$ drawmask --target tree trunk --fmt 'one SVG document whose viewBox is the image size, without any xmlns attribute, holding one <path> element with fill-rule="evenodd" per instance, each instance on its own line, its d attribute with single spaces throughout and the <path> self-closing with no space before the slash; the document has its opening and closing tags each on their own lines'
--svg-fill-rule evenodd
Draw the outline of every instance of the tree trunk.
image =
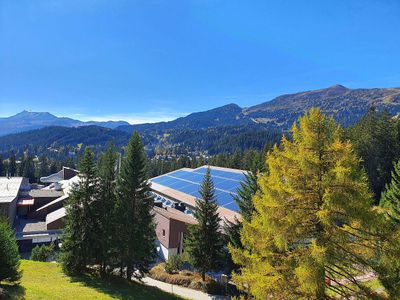
<svg viewBox="0 0 400 300">
<path fill-rule="evenodd" d="M 132 276 L 133 272 L 132 267 L 128 265 L 127 268 L 126 274 L 127 276 L 127 280 L 130 281 L 132 280 Z"/>
<path fill-rule="evenodd" d="M 121 258 L 120 267 L 120 276 L 122 279 L 123 275 L 123 262 Z"/>
</svg>

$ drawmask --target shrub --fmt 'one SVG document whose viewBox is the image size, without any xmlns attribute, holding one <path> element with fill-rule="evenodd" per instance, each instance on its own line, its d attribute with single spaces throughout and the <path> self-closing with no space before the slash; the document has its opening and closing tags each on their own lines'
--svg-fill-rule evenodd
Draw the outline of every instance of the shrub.
<svg viewBox="0 0 400 300">
<path fill-rule="evenodd" d="M 207 281 L 203 282 L 200 274 L 198 273 L 185 270 L 178 273 L 172 274 L 167 273 L 165 263 L 162 263 L 150 269 L 149 276 L 154 279 L 171 284 L 178 285 L 206 292 L 210 294 L 223 294 L 224 288 L 223 286 L 216 282 L 210 277 L 206 275 L 206 280 Z"/>
<path fill-rule="evenodd" d="M 218 282 L 214 280 L 210 280 L 210 281 L 205 282 L 203 286 L 203 292 L 210 294 L 216 295 L 220 295 L 224 294 L 225 290 L 224 286 Z"/>
<path fill-rule="evenodd" d="M 18 248 L 14 233 L 10 226 L 8 221 L 6 218 L 0 217 L 0 282 L 6 280 L 12 282 L 17 282 L 21 277 L 21 272 L 19 271 L 20 259 Z"/>
<path fill-rule="evenodd" d="M 183 263 L 182 257 L 179 255 L 171 255 L 165 265 L 165 271 L 170 274 L 180 271 L 182 269 Z"/>
<path fill-rule="evenodd" d="M 0 299 L 9 299 L 9 296 L 6 290 L 0 287 Z"/>
<path fill-rule="evenodd" d="M 40 261 L 45 262 L 49 260 L 52 256 L 54 251 L 54 244 L 50 243 L 52 244 L 47 245 L 37 246 L 32 249 L 32 253 L 31 254 L 30 259 L 36 261 Z"/>
</svg>

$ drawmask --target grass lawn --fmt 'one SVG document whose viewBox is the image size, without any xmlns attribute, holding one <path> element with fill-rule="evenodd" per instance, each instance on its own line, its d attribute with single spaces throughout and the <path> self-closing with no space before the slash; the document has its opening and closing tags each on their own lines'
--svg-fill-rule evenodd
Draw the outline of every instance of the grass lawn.
<svg viewBox="0 0 400 300">
<path fill-rule="evenodd" d="M 161 291 L 155 288 L 149 287 L 136 283 L 129 283 L 118 278 L 108 279 L 108 280 L 88 275 L 72 278 L 63 274 L 59 265 L 55 263 L 47 263 L 22 260 L 20 265 L 23 272 L 23 276 L 20 285 L 15 286 L 3 284 L 1 287 L 5 288 L 12 297 L 11 299 L 108 299 L 158 299 L 175 300 L 180 298 L 170 294 Z"/>
</svg>

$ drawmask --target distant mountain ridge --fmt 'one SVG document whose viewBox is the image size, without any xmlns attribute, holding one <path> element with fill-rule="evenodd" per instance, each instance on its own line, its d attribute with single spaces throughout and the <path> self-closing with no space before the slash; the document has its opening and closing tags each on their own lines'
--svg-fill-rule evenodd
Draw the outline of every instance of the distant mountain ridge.
<svg viewBox="0 0 400 300">
<path fill-rule="evenodd" d="M 4 118 L 0 118 L 0 136 L 10 134 L 23 132 L 32 130 L 39 129 L 50 126 L 77 127 L 85 126 L 94 125 L 111 129 L 115 129 L 116 127 L 125 125 L 129 125 L 129 123 L 124 121 L 113 121 L 101 122 L 91 121 L 85 122 L 77 120 L 70 118 L 62 117 L 58 117 L 48 112 L 31 112 L 25 110 L 13 116 Z"/>
<path fill-rule="evenodd" d="M 131 132 L 137 130 L 141 132 L 149 130 L 154 131 L 160 131 L 180 129 L 202 129 L 221 126 L 235 126 L 253 123 L 250 119 L 242 114 L 243 109 L 236 104 L 232 103 L 206 111 L 192 113 L 184 117 L 178 118 L 172 121 L 165 122 L 149 123 L 116 127 L 119 130 Z"/>
<path fill-rule="evenodd" d="M 340 85 L 335 85 L 328 88 L 284 95 L 277 97 L 270 101 L 244 109 L 243 114 L 249 117 L 255 122 L 267 124 L 283 128 L 289 128 L 297 118 L 307 110 L 313 107 L 319 107 L 325 114 L 333 116 L 337 121 L 346 126 L 356 123 L 365 113 L 370 107 L 374 107 L 379 110 L 386 110 L 393 115 L 400 113 L 400 88 L 384 88 L 362 89 L 350 89 Z"/>
<path fill-rule="evenodd" d="M 325 113 L 332 116 L 345 126 L 356 123 L 370 107 L 375 107 L 381 111 L 385 109 L 392 115 L 400 115 L 400 88 L 368 89 L 350 89 L 340 85 L 336 85 L 328 88 L 279 96 L 270 101 L 246 108 L 242 108 L 236 104 L 230 104 L 206 111 L 193 113 L 169 122 L 164 122 L 130 125 L 125 122 L 84 122 L 68 118 L 59 118 L 49 113 L 37 113 L 25 111 L 9 118 L 0 118 L 0 138 L 0 154 L 8 155 L 12 151 L 21 154 L 27 149 L 36 154 L 46 153 L 53 156 L 68 156 L 71 151 L 77 154 L 86 146 L 90 146 L 98 152 L 104 150 L 108 143 L 112 142 L 119 147 L 126 145 L 131 133 L 136 130 L 141 133 L 147 151 L 154 154 L 156 149 L 167 149 L 176 153 L 188 153 L 207 152 L 211 154 L 236 151 L 237 149 L 260 148 L 266 142 L 276 142 L 281 137 L 282 131 L 289 129 L 299 116 L 312 107 L 319 107 Z M 17 133 L 3 135 L 9 131 Z M 92 124 L 104 126 L 87 126 Z"/>
<path fill-rule="evenodd" d="M 261 104 L 246 108 L 242 108 L 235 104 L 230 104 L 203 112 L 198 112 L 167 122 L 152 123 L 124 126 L 118 127 L 119 130 L 130 132 L 137 130 L 141 132 L 158 131 L 166 131 L 183 128 L 188 129 L 205 129 L 210 127 L 225 126 L 238 126 L 252 124 L 258 124 L 268 128 L 277 128 L 285 130 L 291 127 L 294 121 L 307 110 L 313 107 L 319 107 L 325 114 L 333 116 L 336 120 L 346 126 L 356 123 L 365 113 L 369 107 L 375 107 L 379 110 L 387 109 L 389 113 L 395 115 L 400 113 L 400 88 L 349 89 L 341 85 L 335 85 L 328 88 L 283 95 Z"/>
<path fill-rule="evenodd" d="M 50 126 L 78 127 L 92 125 L 115 129 L 129 133 L 136 130 L 143 133 L 158 134 L 179 130 L 200 130 L 214 127 L 227 126 L 243 126 L 256 124 L 262 127 L 284 130 L 288 129 L 299 116 L 312 107 L 319 107 L 325 114 L 333 116 L 336 120 L 346 126 L 356 123 L 365 113 L 369 107 L 375 107 L 379 110 L 385 109 L 392 115 L 400 114 L 400 88 L 349 89 L 341 85 L 335 85 L 327 88 L 278 96 L 270 101 L 246 108 L 241 107 L 233 103 L 202 112 L 196 112 L 172 121 L 131 125 L 123 121 L 96 122 L 92 121 L 84 122 L 68 118 L 59 118 L 47 112 L 32 112 L 24 111 L 14 116 L 7 118 L 0 118 L 0 136 L 32 130 Z"/>
</svg>

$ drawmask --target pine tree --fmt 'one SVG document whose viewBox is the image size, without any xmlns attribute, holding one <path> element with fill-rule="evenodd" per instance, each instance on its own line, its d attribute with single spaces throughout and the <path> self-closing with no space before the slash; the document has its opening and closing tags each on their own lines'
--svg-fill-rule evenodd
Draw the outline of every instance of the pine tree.
<svg viewBox="0 0 400 300">
<path fill-rule="evenodd" d="M 382 234 L 385 238 L 381 240 L 382 247 L 381 254 L 377 269 L 377 273 L 382 284 L 393 298 L 400 298 L 400 214 L 400 160 L 394 164 L 394 168 L 391 174 L 391 181 L 387 186 L 381 197 L 380 205 L 383 209 L 388 221 L 386 225 L 381 227 Z"/>
<path fill-rule="evenodd" d="M 400 160 L 394 164 L 394 168 L 391 174 L 391 182 L 387 185 L 385 190 L 382 194 L 380 202 L 380 206 L 384 208 L 392 221 L 400 225 Z"/>
<path fill-rule="evenodd" d="M 387 111 L 377 112 L 375 108 L 370 108 L 369 110 L 358 123 L 346 130 L 346 137 L 350 139 L 353 145 L 355 151 L 362 159 L 362 165 L 366 170 L 371 188 L 375 195 L 378 204 L 379 198 L 386 185 L 390 180 L 390 176 L 393 166 L 393 162 L 400 158 L 400 144 L 398 143 L 400 134 L 398 124 L 398 120 L 391 118 Z"/>
<path fill-rule="evenodd" d="M 150 188 L 148 179 L 147 159 L 139 133 L 135 132 L 132 137 L 126 150 L 117 184 L 117 199 L 115 220 L 117 228 L 117 241 L 119 252 L 119 257 L 122 275 L 122 268 L 126 266 L 126 276 L 130 280 L 135 270 L 139 271 L 140 275 L 148 271 L 149 264 L 152 262 L 155 256 L 155 225 L 153 221 L 152 209 L 154 200 Z"/>
<path fill-rule="evenodd" d="M 20 260 L 17 243 L 15 237 L 15 235 L 9 224 L 8 220 L 4 217 L 0 215 L 0 282 L 5 280 L 12 282 L 17 282 L 21 277 L 21 271 L 19 271 Z"/>
<path fill-rule="evenodd" d="M 97 180 L 96 175 L 96 167 L 94 159 L 94 153 L 90 148 L 86 148 L 82 159 L 80 163 L 79 183 L 74 186 L 65 207 L 66 209 L 66 223 L 63 234 L 62 254 L 62 263 L 64 271 L 71 274 L 82 273 L 88 264 L 93 263 L 96 253 L 94 253 L 96 248 L 95 245 L 102 236 L 97 236 L 94 229 L 98 224 L 94 210 L 92 206 L 95 199 L 95 192 Z"/>
<path fill-rule="evenodd" d="M 38 170 L 37 178 L 45 177 L 46 176 L 50 175 L 50 170 L 49 163 L 47 157 L 43 156 L 42 155 L 39 159 L 39 162 L 40 166 Z"/>
<path fill-rule="evenodd" d="M 116 180 L 117 152 L 116 153 L 113 145 L 110 145 L 105 153 L 100 156 L 98 166 L 98 176 L 99 180 L 97 186 L 97 199 L 94 208 L 98 217 L 98 226 L 93 230 L 97 230 L 97 236 L 101 236 L 97 243 L 98 249 L 96 252 L 98 255 L 98 261 L 101 266 L 101 270 L 104 275 L 107 266 L 110 262 L 111 256 L 112 241 L 116 231 L 114 220 L 114 214 L 113 214 L 116 202 L 115 192 Z"/>
<path fill-rule="evenodd" d="M 185 242 L 185 248 L 189 255 L 193 266 L 200 271 L 203 281 L 205 281 L 205 273 L 216 268 L 218 261 L 221 257 L 223 245 L 222 237 L 220 231 L 220 227 L 221 219 L 218 213 L 218 206 L 216 202 L 214 185 L 211 176 L 210 169 L 208 168 L 203 181 L 199 192 L 202 198 L 196 200 L 196 208 L 194 215 L 198 222 L 198 225 L 189 225 L 188 232 Z"/>
<path fill-rule="evenodd" d="M 281 148 L 275 147 L 266 160 L 270 171 L 258 180 L 261 191 L 254 198 L 255 212 L 249 222 L 244 219 L 241 239 L 244 249 L 230 247 L 234 262 L 241 266 L 240 273 L 234 275 L 234 280 L 243 290 L 250 290 L 250 294 L 257 298 L 286 299 L 327 299 L 329 291 L 345 298 L 355 294 L 359 299 L 372 297 L 368 288 L 354 277 L 371 270 L 377 251 L 376 247 L 377 224 L 382 223 L 372 208 L 372 199 L 365 174 L 359 166 L 359 160 L 352 150 L 351 144 L 340 140 L 340 129 L 332 118 L 327 118 L 317 109 L 312 109 L 299 119 L 299 129 L 295 123 L 292 129 L 293 141 L 283 138 Z M 343 284 L 343 279 L 349 280 L 353 285 Z M 336 284 L 326 284 L 330 281 Z"/>
<path fill-rule="evenodd" d="M 53 174 L 57 172 L 59 168 L 58 169 L 57 163 L 53 160 L 50 164 L 50 171 L 49 169 L 50 174 Z"/>
<path fill-rule="evenodd" d="M 6 170 L 5 171 L 4 161 L 2 155 L 0 155 L 0 176 L 5 176 Z"/>
<path fill-rule="evenodd" d="M 33 159 L 33 157 L 27 153 L 24 157 L 22 162 L 21 165 L 21 175 L 24 177 L 28 178 L 31 183 L 35 182 L 36 181 L 35 172 L 35 167 Z"/>
<path fill-rule="evenodd" d="M 236 195 L 234 198 L 239 208 L 239 212 L 242 218 L 249 222 L 251 221 L 252 214 L 254 213 L 254 207 L 253 198 L 259 190 L 258 179 L 257 174 L 263 169 L 263 165 L 258 162 L 258 157 L 253 157 L 252 170 L 245 174 L 245 180 L 241 183 Z M 226 244 L 231 244 L 231 247 L 238 248 L 243 248 L 240 236 L 240 232 L 242 229 L 242 220 L 236 219 L 233 221 L 226 220 L 224 226 L 224 231 L 226 240 Z M 231 256 L 228 251 L 226 255 L 227 263 L 230 271 L 234 268 L 237 272 L 239 267 L 232 262 Z"/>
<path fill-rule="evenodd" d="M 16 158 L 15 153 L 12 153 L 10 158 L 9 161 L 8 174 L 11 178 L 12 177 L 16 176 L 17 170 Z"/>
</svg>

